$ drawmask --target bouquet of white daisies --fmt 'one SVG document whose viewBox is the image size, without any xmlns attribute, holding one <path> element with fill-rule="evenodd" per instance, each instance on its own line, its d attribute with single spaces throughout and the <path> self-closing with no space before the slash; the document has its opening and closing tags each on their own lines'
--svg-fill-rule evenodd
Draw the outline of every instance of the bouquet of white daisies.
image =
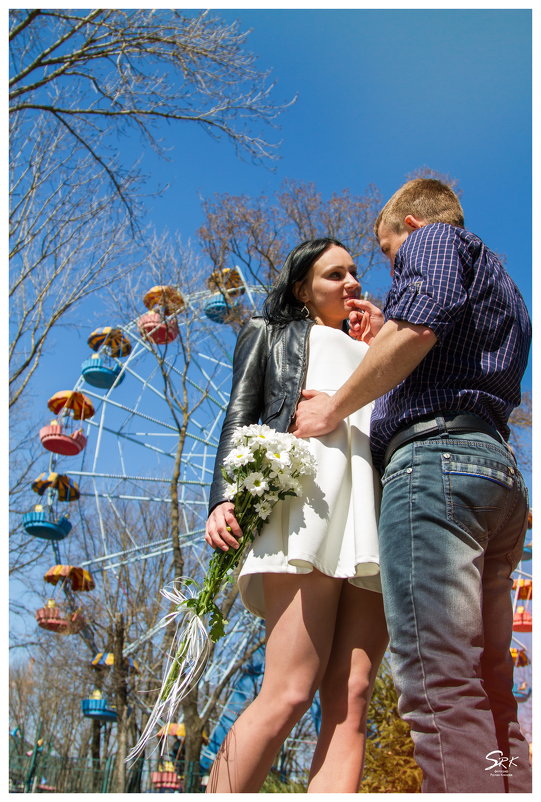
<svg viewBox="0 0 541 802">
<path fill-rule="evenodd" d="M 288 433 L 280 433 L 265 425 L 256 424 L 237 428 L 234 433 L 233 448 L 227 456 L 221 469 L 227 484 L 226 499 L 233 502 L 235 516 L 243 533 L 237 549 L 215 550 L 201 586 L 192 578 L 183 578 L 162 589 L 161 593 L 173 604 L 174 609 L 162 619 L 161 626 L 165 627 L 176 619 L 176 630 L 167 662 L 163 681 L 158 698 L 142 736 L 126 759 L 133 760 L 144 748 L 158 722 L 171 723 L 177 707 L 198 681 L 206 665 L 211 644 L 224 636 L 226 623 L 215 599 L 231 579 L 235 568 L 241 564 L 253 541 L 278 500 L 301 494 L 301 478 L 315 475 L 315 461 L 308 444 Z"/>
</svg>

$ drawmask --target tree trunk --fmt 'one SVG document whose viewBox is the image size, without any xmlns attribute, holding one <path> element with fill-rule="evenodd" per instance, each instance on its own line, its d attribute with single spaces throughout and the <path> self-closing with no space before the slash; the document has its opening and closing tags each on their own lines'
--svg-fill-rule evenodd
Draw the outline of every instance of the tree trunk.
<svg viewBox="0 0 541 802">
<path fill-rule="evenodd" d="M 200 786 L 200 756 L 203 743 L 203 723 L 198 711 L 198 686 L 193 690 L 182 704 L 183 714 L 183 720 L 186 732 L 184 745 L 185 755 L 184 793 L 198 793 Z"/>
<path fill-rule="evenodd" d="M 182 426 L 179 430 L 179 440 L 178 440 L 173 471 L 170 483 L 170 495 L 171 499 L 170 508 L 170 529 L 173 553 L 174 578 L 182 577 L 184 573 L 184 559 L 180 542 L 180 523 L 178 489 L 178 485 L 181 469 L 181 464 L 186 435 L 187 424 L 186 413 L 184 416 L 185 420 Z M 174 625 L 170 625 L 165 632 L 162 647 L 165 652 L 170 649 L 175 630 Z"/>
<path fill-rule="evenodd" d="M 96 793 L 100 791 L 100 753 L 101 731 L 101 724 L 99 720 L 93 718 L 92 723 L 92 741 L 91 746 L 92 768 L 92 791 Z"/>
<path fill-rule="evenodd" d="M 127 668 L 125 664 L 123 655 L 124 637 L 124 619 L 122 613 L 117 613 L 115 619 L 114 642 L 114 660 L 113 671 L 114 693 L 117 715 L 117 751 L 116 760 L 111 791 L 115 793 L 124 793 L 126 782 L 126 765 L 125 760 L 127 752 L 127 732 L 128 728 L 127 715 Z"/>
<path fill-rule="evenodd" d="M 184 560 L 180 544 L 180 523 L 178 493 L 178 483 L 180 475 L 182 457 L 186 434 L 187 421 L 185 420 L 179 434 L 179 439 L 178 441 L 173 472 L 171 477 L 170 488 L 171 502 L 170 509 L 171 535 L 173 548 L 174 574 L 175 578 L 183 576 L 184 570 Z"/>
</svg>

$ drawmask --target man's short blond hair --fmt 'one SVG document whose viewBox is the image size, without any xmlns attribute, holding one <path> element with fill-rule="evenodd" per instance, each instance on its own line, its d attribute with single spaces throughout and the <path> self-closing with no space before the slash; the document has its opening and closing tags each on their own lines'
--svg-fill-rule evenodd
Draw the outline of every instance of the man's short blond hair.
<svg viewBox="0 0 541 802">
<path fill-rule="evenodd" d="M 428 223 L 444 222 L 459 227 L 464 227 L 464 215 L 462 207 L 457 196 L 450 187 L 438 180 L 429 178 L 417 178 L 409 181 L 396 191 L 380 212 L 374 224 L 374 231 L 377 238 L 380 225 L 383 224 L 395 233 L 400 233 L 407 229 L 403 220 L 409 214 Z"/>
</svg>

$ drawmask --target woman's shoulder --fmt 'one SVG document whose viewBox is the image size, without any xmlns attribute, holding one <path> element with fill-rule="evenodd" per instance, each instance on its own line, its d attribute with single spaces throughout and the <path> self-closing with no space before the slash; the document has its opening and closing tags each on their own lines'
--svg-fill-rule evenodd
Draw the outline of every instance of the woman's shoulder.
<svg viewBox="0 0 541 802">
<path fill-rule="evenodd" d="M 265 328 L 269 325 L 262 315 L 255 315 L 250 318 L 244 324 L 241 330 L 252 329 L 258 329 Z"/>
<path fill-rule="evenodd" d="M 238 338 L 240 340 L 247 338 L 251 338 L 255 336 L 260 336 L 265 333 L 268 328 L 268 322 L 261 316 L 253 316 L 244 323 L 239 331 Z"/>
</svg>

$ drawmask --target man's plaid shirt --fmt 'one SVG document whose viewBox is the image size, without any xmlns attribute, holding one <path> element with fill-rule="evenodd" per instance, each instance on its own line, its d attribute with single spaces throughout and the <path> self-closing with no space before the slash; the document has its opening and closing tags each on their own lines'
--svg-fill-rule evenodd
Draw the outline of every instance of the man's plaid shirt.
<svg viewBox="0 0 541 802">
<path fill-rule="evenodd" d="M 437 336 L 438 342 L 414 371 L 398 386 L 376 401 L 372 417 L 371 440 L 374 463 L 380 466 L 388 442 L 399 430 L 420 419 L 441 413 L 467 412 L 476 414 L 497 428 L 507 440 L 509 433 L 507 421 L 512 410 L 521 401 L 520 384 L 527 362 L 531 338 L 531 324 L 524 301 L 518 289 L 497 258 L 477 236 L 463 229 L 442 223 L 425 225 L 411 233 L 400 247 L 395 260 L 393 281 L 384 309 L 385 319 L 400 320 L 429 327 Z"/>
</svg>

